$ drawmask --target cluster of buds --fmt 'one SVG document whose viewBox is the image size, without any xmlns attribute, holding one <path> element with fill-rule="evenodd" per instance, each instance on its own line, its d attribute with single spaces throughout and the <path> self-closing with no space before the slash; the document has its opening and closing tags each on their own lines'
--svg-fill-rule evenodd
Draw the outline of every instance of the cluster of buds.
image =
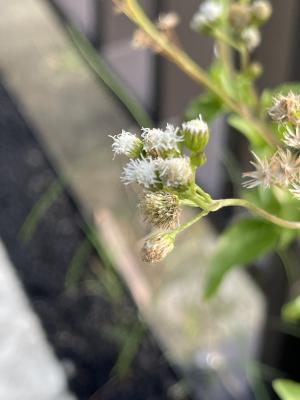
<svg viewBox="0 0 300 400">
<path fill-rule="evenodd" d="M 166 129 L 152 128 L 143 128 L 139 137 L 130 132 L 122 131 L 119 135 L 111 136 L 113 140 L 112 149 L 115 155 L 123 154 L 130 159 L 124 168 L 121 177 L 122 182 L 126 185 L 134 183 L 140 185 L 143 190 L 139 207 L 146 221 L 162 231 L 150 237 L 146 242 L 142 250 L 142 259 L 147 262 L 157 262 L 162 260 L 173 248 L 180 217 L 182 203 L 190 199 L 195 190 L 195 171 L 197 167 L 202 166 L 205 162 L 204 151 L 209 139 L 209 130 L 207 125 L 199 115 L 199 118 L 184 123 L 179 128 L 167 123 Z"/>
<path fill-rule="evenodd" d="M 294 195 L 294 197 L 300 200 L 300 96 L 290 93 L 286 96 L 280 95 L 274 98 L 274 105 L 269 110 L 269 114 L 272 119 L 279 124 L 283 132 L 282 143 L 271 157 L 261 159 L 254 154 L 255 160 L 251 164 L 255 167 L 254 171 L 248 172 L 243 174 L 246 179 L 244 186 L 248 188 L 253 188 L 259 186 L 266 188 L 274 186 L 287 189 Z"/>
<path fill-rule="evenodd" d="M 260 32 L 258 28 L 266 22 L 270 17 L 272 13 L 272 6 L 268 0 L 255 0 L 251 3 L 241 2 L 237 1 L 232 3 L 229 8 L 224 6 L 221 1 L 215 0 L 206 0 L 200 4 L 198 11 L 194 15 L 191 22 L 192 29 L 208 33 L 219 38 L 221 32 L 223 31 L 224 21 L 228 21 L 230 29 L 229 33 L 226 27 L 226 35 L 230 34 L 230 40 L 238 45 L 242 44 L 250 51 L 252 51 L 260 44 L 261 38 Z"/>
</svg>

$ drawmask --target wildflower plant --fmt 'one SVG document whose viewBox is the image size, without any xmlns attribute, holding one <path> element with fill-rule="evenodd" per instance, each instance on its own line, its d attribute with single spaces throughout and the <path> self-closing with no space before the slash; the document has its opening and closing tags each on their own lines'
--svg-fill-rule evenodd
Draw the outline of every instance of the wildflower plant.
<svg viewBox="0 0 300 400">
<path fill-rule="evenodd" d="M 285 251 L 298 236 L 300 224 L 300 84 L 287 84 L 271 90 L 267 89 L 259 94 L 254 83 L 263 72 L 263 67 L 253 59 L 253 52 L 261 42 L 261 28 L 272 16 L 272 6 L 268 0 L 203 0 L 191 18 L 190 27 L 197 34 L 209 35 L 215 42 L 215 59 L 207 72 L 183 50 L 175 30 L 181 18 L 174 12 L 160 16 L 156 22 L 150 21 L 136 0 L 113 0 L 117 9 L 128 16 L 139 27 L 134 36 L 134 44 L 139 47 L 148 47 L 170 60 L 206 91 L 196 98 L 188 108 L 185 121 L 179 126 L 167 125 L 165 129 L 144 127 L 138 136 L 124 131 L 113 137 L 112 149 L 116 155 L 122 154 L 130 158 L 120 177 L 125 184 L 137 184 L 143 189 L 139 207 L 146 221 L 152 224 L 156 231 L 146 241 L 142 250 L 142 260 L 149 262 L 159 262 L 176 247 L 176 236 L 210 213 L 215 212 L 225 207 L 239 206 L 250 211 L 249 217 L 239 219 L 223 232 L 211 262 L 211 266 L 206 285 L 206 297 L 213 296 L 227 272 L 237 265 L 251 263 L 272 250 Z M 237 198 L 214 199 L 196 183 L 196 170 L 206 163 L 205 151 L 211 133 L 209 127 L 213 120 L 220 116 L 226 117 L 228 124 L 248 139 L 251 156 L 249 171 L 244 173 Z M 199 208 L 199 213 L 190 221 L 181 225 L 180 216 L 182 207 Z"/>
</svg>

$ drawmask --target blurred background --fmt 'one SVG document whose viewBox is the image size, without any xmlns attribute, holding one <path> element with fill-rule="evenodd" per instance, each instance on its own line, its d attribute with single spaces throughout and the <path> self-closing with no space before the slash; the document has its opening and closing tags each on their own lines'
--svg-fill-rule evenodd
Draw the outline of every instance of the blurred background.
<svg viewBox="0 0 300 400">
<path fill-rule="evenodd" d="M 117 134 L 123 129 L 138 132 L 139 126 L 163 125 L 167 122 L 180 123 L 190 103 L 202 90 L 173 65 L 147 50 L 135 49 L 132 45 L 133 26 L 125 17 L 116 13 L 111 0 L 0 0 L 1 11 L 0 34 L 0 350 L 0 397 L 5 399 L 44 400 L 90 399 L 95 400 L 178 400 L 193 399 L 225 400 L 276 399 L 269 382 L 282 376 L 300 380 L 299 359 L 299 330 L 281 325 L 280 308 L 289 295 L 284 270 L 276 256 L 269 256 L 248 271 L 236 270 L 228 277 L 215 299 L 205 303 L 202 299 L 202 285 L 217 238 L 217 233 L 234 216 L 230 213 L 220 213 L 218 217 L 195 226 L 180 239 L 177 247 L 163 265 L 148 266 L 141 263 L 138 256 L 139 240 L 149 232 L 136 209 L 136 192 L 121 185 L 119 177 L 123 160 L 113 160 L 109 135 Z M 273 0 L 274 14 L 263 30 L 263 42 L 254 56 L 266 67 L 259 84 L 260 88 L 273 87 L 285 81 L 299 81 L 300 3 L 296 0 Z M 202 185 L 216 197 L 233 193 L 232 170 L 239 176 L 243 166 L 248 164 L 247 145 L 241 137 L 229 131 L 223 118 L 214 123 L 208 154 L 209 161 L 199 179 Z M 153 0 L 140 2 L 153 20 L 161 13 L 174 10 L 181 16 L 178 34 L 186 51 L 205 68 L 209 66 L 214 56 L 212 41 L 189 30 L 189 21 L 199 5 L 198 0 Z"/>
</svg>

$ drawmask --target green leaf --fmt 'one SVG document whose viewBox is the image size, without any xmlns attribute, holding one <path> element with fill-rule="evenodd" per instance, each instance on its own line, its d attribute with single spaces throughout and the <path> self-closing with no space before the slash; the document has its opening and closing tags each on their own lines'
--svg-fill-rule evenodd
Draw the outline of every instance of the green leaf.
<svg viewBox="0 0 300 400">
<path fill-rule="evenodd" d="M 215 252 L 212 258 L 210 271 L 206 285 L 205 292 L 205 297 L 208 298 L 215 294 L 226 274 L 235 267 L 239 266 L 243 266 L 259 258 L 275 248 L 278 238 L 278 231 L 276 227 L 259 219 L 243 219 L 226 229 L 220 238 Z"/>
<path fill-rule="evenodd" d="M 300 321 L 300 296 L 297 297 L 297 298 L 290 302 L 285 305 L 284 306 L 282 309 L 282 318 L 288 322 L 294 323 Z"/>
<path fill-rule="evenodd" d="M 228 69 L 224 68 L 224 64 L 220 62 L 215 62 L 212 66 L 209 72 L 209 74 L 212 80 L 218 85 L 223 88 L 223 89 L 229 96 L 234 97 L 236 94 L 236 88 L 233 80 L 231 76 L 228 71 Z"/>
<path fill-rule="evenodd" d="M 222 103 L 217 96 L 210 92 L 206 92 L 196 98 L 189 104 L 185 113 L 185 120 L 191 120 L 197 118 L 201 114 L 204 120 L 209 123 L 213 121 L 223 110 Z"/>
<path fill-rule="evenodd" d="M 265 141 L 249 121 L 238 116 L 238 115 L 233 114 L 229 116 L 228 121 L 229 125 L 245 135 L 253 146 L 255 147 L 259 147 L 265 145 Z"/>
<path fill-rule="evenodd" d="M 300 398 L 300 384 L 290 380 L 280 379 L 273 381 L 272 385 L 277 395 L 283 400 L 299 400 Z"/>
</svg>

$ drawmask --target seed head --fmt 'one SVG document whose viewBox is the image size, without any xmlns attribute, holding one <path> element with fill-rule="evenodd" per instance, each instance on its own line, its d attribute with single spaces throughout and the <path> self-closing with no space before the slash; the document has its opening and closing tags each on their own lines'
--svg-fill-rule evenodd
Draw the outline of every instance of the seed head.
<svg viewBox="0 0 300 400">
<path fill-rule="evenodd" d="M 163 233 L 158 233 L 149 238 L 145 243 L 142 249 L 141 253 L 141 257 L 144 262 L 152 263 L 156 263 L 161 261 L 172 251 L 174 247 L 175 237 L 173 234 Z"/>
<path fill-rule="evenodd" d="M 195 13 L 192 19 L 191 24 L 191 28 L 197 31 L 203 29 L 209 25 L 213 24 L 218 21 L 222 14 L 223 10 L 223 8 L 221 4 L 213 0 L 205 0 L 199 7 L 199 9 L 197 13 Z"/>
<path fill-rule="evenodd" d="M 260 185 L 262 185 L 265 189 L 270 187 L 273 183 L 273 179 L 272 168 L 270 161 L 265 158 L 261 160 L 253 151 L 252 153 L 256 161 L 251 161 L 251 165 L 252 164 L 256 170 L 244 173 L 243 172 L 243 178 L 250 178 L 244 181 L 242 185 L 247 188 L 250 189 L 254 188 Z"/>
<path fill-rule="evenodd" d="M 147 128 L 142 128 L 142 137 L 144 140 L 144 150 L 148 153 L 153 156 L 159 156 L 163 157 L 167 156 L 171 152 L 179 152 L 178 144 L 184 140 L 182 136 L 178 132 L 179 129 L 168 123 L 165 130 L 154 128 L 155 129 Z"/>
<path fill-rule="evenodd" d="M 291 188 L 289 190 L 297 200 L 300 200 L 300 185 L 299 181 L 294 183 L 293 183 Z"/>
<path fill-rule="evenodd" d="M 299 176 L 299 172 L 300 158 L 294 154 L 288 149 L 279 148 L 273 157 L 271 165 L 272 165 L 274 185 L 275 184 L 279 186 L 287 187 L 295 182 L 295 181 Z"/>
<path fill-rule="evenodd" d="M 130 160 L 124 168 L 121 177 L 121 181 L 126 185 L 132 183 L 137 183 L 142 185 L 148 189 L 154 186 L 158 183 L 157 176 L 157 164 L 155 160 L 148 158 L 144 159 Z"/>
<path fill-rule="evenodd" d="M 294 125 L 300 124 L 300 95 L 296 95 L 291 92 L 286 96 L 280 95 L 276 96 L 273 100 L 274 104 L 269 110 L 269 114 L 272 119 L 277 122 L 289 122 Z"/>
<path fill-rule="evenodd" d="M 257 28 L 252 26 L 243 30 L 241 34 L 241 38 L 244 42 L 247 48 L 250 52 L 254 50 L 257 46 L 258 47 L 261 41 L 261 36 L 260 32 Z"/>
<path fill-rule="evenodd" d="M 209 138 L 209 131 L 207 123 L 203 121 L 202 117 L 200 114 L 199 117 L 196 119 L 186 122 L 182 124 L 182 129 L 186 146 L 191 150 L 195 152 L 203 152 L 208 142 Z"/>
<path fill-rule="evenodd" d="M 295 129 L 292 129 L 288 127 L 283 139 L 284 143 L 288 146 L 295 149 L 300 150 L 300 127 L 296 125 Z"/>
<path fill-rule="evenodd" d="M 142 141 L 133 134 L 129 132 L 122 130 L 123 131 L 119 134 L 114 136 L 109 136 L 112 137 L 114 141 L 112 145 L 112 149 L 115 155 L 118 155 L 123 154 L 130 158 L 137 158 L 140 156 L 143 146 L 143 145 Z"/>
<path fill-rule="evenodd" d="M 179 219 L 181 211 L 179 204 L 179 199 L 177 195 L 162 191 L 157 192 L 146 192 L 142 198 L 140 202 L 140 206 L 141 210 L 145 217 L 145 220 L 154 225 L 155 227 L 165 229 L 167 230 L 176 228 L 179 224 Z"/>
<path fill-rule="evenodd" d="M 176 189 L 183 190 L 187 189 L 192 182 L 193 178 L 193 173 L 191 168 L 190 161 L 187 157 L 176 157 L 168 159 L 158 159 L 158 170 L 160 178 L 165 187 L 170 187 Z"/>
<path fill-rule="evenodd" d="M 266 0 L 257 0 L 255 1 L 254 1 L 251 7 L 251 10 L 253 18 L 259 23 L 263 23 L 265 22 L 271 17 L 272 13 L 272 6 L 270 2 Z"/>
</svg>

